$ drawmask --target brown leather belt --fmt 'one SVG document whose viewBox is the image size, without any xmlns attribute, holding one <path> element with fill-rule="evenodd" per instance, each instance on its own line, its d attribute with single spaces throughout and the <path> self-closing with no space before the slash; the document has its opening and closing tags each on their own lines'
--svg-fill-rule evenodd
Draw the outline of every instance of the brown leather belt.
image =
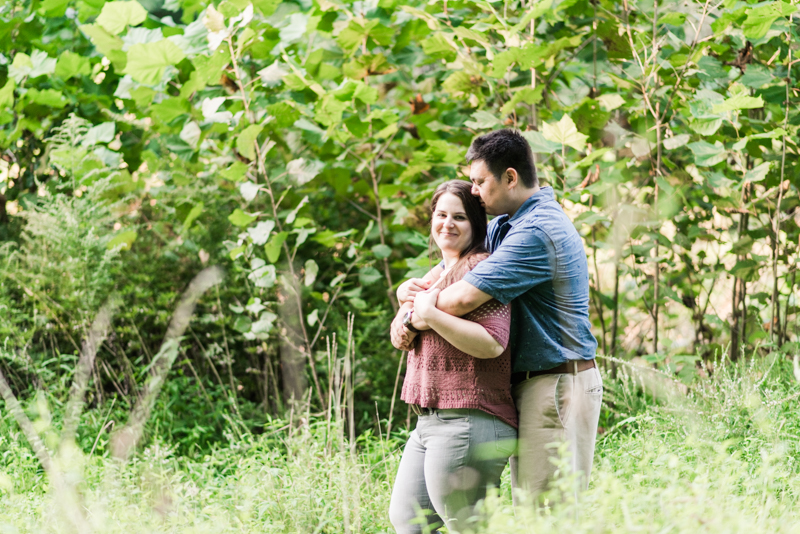
<svg viewBox="0 0 800 534">
<path fill-rule="evenodd" d="M 576 374 L 586 370 L 591 369 L 596 367 L 595 360 L 570 360 L 556 367 L 550 369 L 539 371 L 517 372 L 512 374 L 511 381 L 512 385 L 515 385 L 531 378 L 538 376 L 552 374 Z"/>
</svg>

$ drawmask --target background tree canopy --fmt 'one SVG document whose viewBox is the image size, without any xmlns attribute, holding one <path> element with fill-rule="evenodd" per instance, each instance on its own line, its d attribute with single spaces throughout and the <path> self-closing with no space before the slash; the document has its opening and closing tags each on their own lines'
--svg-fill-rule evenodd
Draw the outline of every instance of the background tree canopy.
<svg viewBox="0 0 800 534">
<path fill-rule="evenodd" d="M 429 269 L 426 201 L 439 182 L 467 176 L 463 158 L 473 136 L 501 127 L 521 129 L 536 154 L 540 180 L 550 186 L 585 240 L 591 275 L 592 318 L 605 362 L 639 357 L 688 383 L 713 370 L 720 357 L 798 353 L 798 304 L 795 291 L 800 234 L 798 200 L 798 10 L 795 1 L 454 1 L 432 2 L 297 0 L 162 1 L 12 0 L 0 7 L 0 343 L 0 364 L 15 391 L 47 388 L 54 402 L 64 398 L 85 330 L 110 294 L 120 299 L 110 334 L 98 351 L 88 402 L 98 408 L 114 397 L 118 410 L 133 407 L 154 364 L 176 300 L 193 276 L 206 265 L 224 266 L 226 280 L 202 298 L 159 402 L 162 427 L 184 451 L 204 447 L 219 436 L 230 412 L 254 430 L 263 427 L 264 413 L 283 415 L 299 400 L 309 399 L 314 410 L 326 409 L 332 391 L 353 396 L 353 429 L 376 428 L 375 413 L 405 419 L 406 411 L 393 402 L 401 357 L 387 342 L 396 284 Z"/>
</svg>

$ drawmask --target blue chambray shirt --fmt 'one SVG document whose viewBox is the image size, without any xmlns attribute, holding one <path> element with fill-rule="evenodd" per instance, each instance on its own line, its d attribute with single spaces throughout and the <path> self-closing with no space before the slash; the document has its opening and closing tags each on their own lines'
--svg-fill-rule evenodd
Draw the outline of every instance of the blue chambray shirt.
<svg viewBox="0 0 800 534">
<path fill-rule="evenodd" d="M 464 280 L 503 303 L 512 302 L 511 337 L 513 372 L 548 370 L 570 360 L 590 360 L 595 357 L 597 342 L 591 331 L 589 316 L 589 284 L 588 265 L 582 241 L 571 221 L 555 200 L 552 187 L 544 187 L 528 199 L 510 219 L 508 215 L 498 216 L 489 223 L 487 243 L 491 256 L 465 275 Z"/>
</svg>

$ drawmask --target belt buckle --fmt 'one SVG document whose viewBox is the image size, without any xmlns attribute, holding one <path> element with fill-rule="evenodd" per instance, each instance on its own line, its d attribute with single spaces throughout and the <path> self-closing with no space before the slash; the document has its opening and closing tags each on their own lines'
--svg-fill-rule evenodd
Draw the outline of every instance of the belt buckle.
<svg viewBox="0 0 800 534">
<path fill-rule="evenodd" d="M 411 407 L 412 411 L 415 415 L 420 416 L 425 415 L 429 415 L 433 412 L 432 411 L 431 409 L 426 407 L 422 407 L 416 404 L 412 404 Z"/>
</svg>

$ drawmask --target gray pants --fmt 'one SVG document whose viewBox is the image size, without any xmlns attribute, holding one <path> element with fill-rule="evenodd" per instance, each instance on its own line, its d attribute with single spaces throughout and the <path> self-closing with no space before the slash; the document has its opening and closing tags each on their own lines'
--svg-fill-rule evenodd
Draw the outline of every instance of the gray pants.
<svg viewBox="0 0 800 534">
<path fill-rule="evenodd" d="M 512 391 L 520 418 L 518 456 L 511 461 L 513 487 L 525 490 L 535 497 L 547 490 L 556 473 L 557 467 L 554 461 L 558 455 L 558 445 L 565 444 L 569 458 L 569 471 L 578 474 L 575 486 L 569 492 L 576 496 L 578 490 L 587 487 L 592 465 L 597 429 L 601 407 L 603 387 L 602 379 L 597 368 L 591 368 L 576 374 L 568 373 L 537 376 L 516 385 Z"/>
<path fill-rule="evenodd" d="M 422 533 L 428 527 L 435 533 L 444 520 L 450 532 L 457 532 L 467 525 L 475 504 L 485 496 L 487 485 L 499 486 L 501 474 L 516 445 L 517 432 L 512 426 L 493 416 L 477 409 L 436 409 L 431 415 L 421 415 L 405 447 L 393 489 L 389 513 L 391 522 L 398 534 Z M 424 520 L 417 519 L 419 510 L 426 516 Z"/>
</svg>

